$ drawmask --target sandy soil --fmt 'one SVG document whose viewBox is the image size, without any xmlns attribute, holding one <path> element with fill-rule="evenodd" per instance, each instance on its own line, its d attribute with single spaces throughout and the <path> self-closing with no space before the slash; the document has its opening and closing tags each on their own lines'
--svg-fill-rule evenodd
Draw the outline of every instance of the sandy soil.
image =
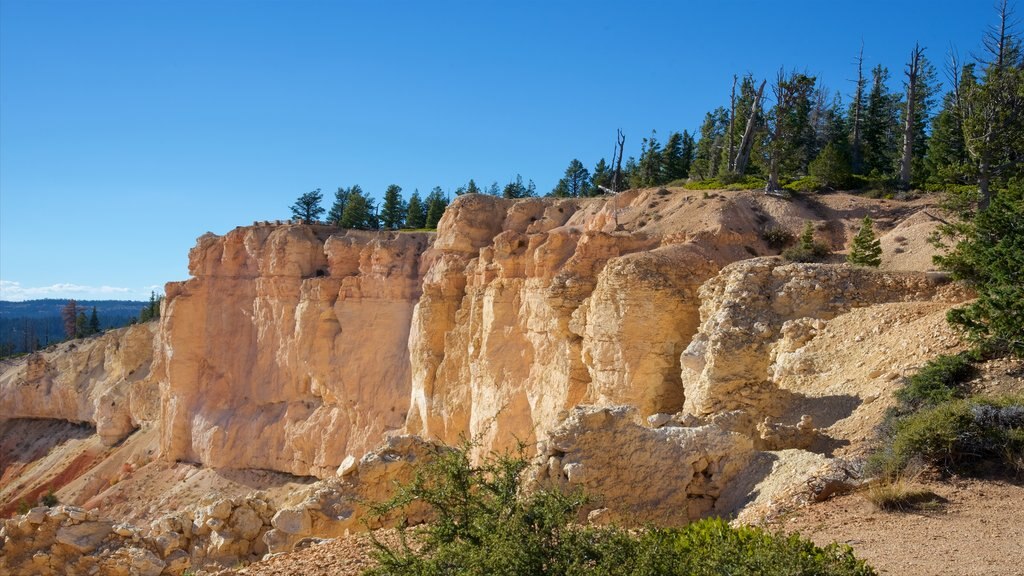
<svg viewBox="0 0 1024 576">
<path fill-rule="evenodd" d="M 788 532 L 797 531 L 819 544 L 836 541 L 852 545 L 857 556 L 866 560 L 881 573 L 905 576 L 946 575 L 1024 575 L 1024 484 L 1003 481 L 954 480 L 947 482 L 926 484 L 926 488 L 947 501 L 936 510 L 924 512 L 887 512 L 879 510 L 859 492 L 803 508 L 775 523 L 773 527 Z"/>
</svg>

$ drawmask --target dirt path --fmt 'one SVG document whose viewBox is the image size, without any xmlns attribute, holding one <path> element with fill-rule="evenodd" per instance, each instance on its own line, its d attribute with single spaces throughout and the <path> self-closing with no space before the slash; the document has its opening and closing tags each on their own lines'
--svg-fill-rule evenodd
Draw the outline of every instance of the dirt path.
<svg viewBox="0 0 1024 576">
<path fill-rule="evenodd" d="M 797 531 L 821 545 L 836 541 L 852 545 L 857 556 L 866 560 L 882 574 L 906 576 L 954 575 L 958 576 L 985 575 L 1024 576 L 1024 484 L 970 480 L 955 480 L 948 483 L 936 483 L 925 486 L 948 501 L 936 511 L 899 513 L 879 511 L 860 494 L 852 494 L 804 508 L 776 523 L 773 527 L 789 532 Z"/>
</svg>

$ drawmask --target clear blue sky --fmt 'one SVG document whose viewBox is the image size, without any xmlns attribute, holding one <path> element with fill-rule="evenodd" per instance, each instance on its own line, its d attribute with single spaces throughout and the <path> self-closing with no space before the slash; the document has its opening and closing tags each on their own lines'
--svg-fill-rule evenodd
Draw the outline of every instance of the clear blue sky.
<svg viewBox="0 0 1024 576">
<path fill-rule="evenodd" d="M 55 297 L 143 299 L 166 281 L 187 279 L 187 251 L 206 230 L 221 234 L 256 220 L 288 218 L 288 206 L 302 193 L 321 187 L 327 205 L 336 187 L 357 184 L 378 198 L 390 182 L 423 193 L 438 185 L 450 192 L 473 177 L 478 184 L 506 183 L 518 173 L 545 192 L 552 188 L 570 160 L 577 157 L 589 167 L 612 152 L 616 127 L 627 133 L 626 156 L 639 153 L 640 140 L 652 131 L 696 130 L 706 111 L 727 103 L 733 73 L 771 76 L 781 65 L 817 75 L 831 88 L 850 94 L 854 58 L 863 39 L 867 67 L 881 62 L 892 70 L 895 88 L 908 53 L 918 40 L 938 67 L 952 44 L 962 53 L 974 52 L 995 13 L 988 0 L 883 1 L 521 2 L 145 1 L 0 0 L 0 299 Z"/>
</svg>

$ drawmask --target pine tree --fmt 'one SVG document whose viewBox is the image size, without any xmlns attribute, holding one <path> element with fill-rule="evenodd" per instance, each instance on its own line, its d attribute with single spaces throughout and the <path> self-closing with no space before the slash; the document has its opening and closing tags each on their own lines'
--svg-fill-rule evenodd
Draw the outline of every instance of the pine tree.
<svg viewBox="0 0 1024 576">
<path fill-rule="evenodd" d="M 470 179 L 466 187 L 465 193 L 474 194 L 480 193 L 481 191 L 473 179 Z"/>
<path fill-rule="evenodd" d="M 662 153 L 662 174 L 659 183 L 667 183 L 688 177 L 694 149 L 693 138 L 685 130 L 683 133 L 675 132 L 671 133 Z"/>
<path fill-rule="evenodd" d="M 899 111 L 900 97 L 889 92 L 886 84 L 890 73 L 885 67 L 878 65 L 872 71 L 873 84 L 867 99 L 862 130 L 862 159 L 864 173 L 869 174 L 873 172 L 882 176 L 894 175 L 899 151 Z"/>
<path fill-rule="evenodd" d="M 344 228 L 367 229 L 373 229 L 377 227 L 377 219 L 374 213 L 374 205 L 373 201 L 365 196 L 360 189 L 354 187 L 350 191 L 348 199 L 339 225 Z"/>
<path fill-rule="evenodd" d="M 535 196 L 535 191 L 523 184 L 521 175 L 517 174 L 514 180 L 509 182 L 502 191 L 502 196 L 505 198 L 509 198 L 514 199 Z"/>
<path fill-rule="evenodd" d="M 810 164 L 808 171 L 810 175 L 815 177 L 823 186 L 832 189 L 843 189 L 851 179 L 851 160 L 844 146 L 836 142 L 830 142 Z"/>
<path fill-rule="evenodd" d="M 448 204 L 443 191 L 440 187 L 435 187 L 428 195 L 426 199 L 426 209 L 425 228 L 436 229 L 439 222 Z"/>
<path fill-rule="evenodd" d="M 595 196 L 603 193 L 601 187 L 611 189 L 612 172 L 610 168 L 607 164 L 604 158 L 601 158 L 591 174 L 591 182 L 590 193 Z"/>
<path fill-rule="evenodd" d="M 79 312 L 76 318 L 75 338 L 81 338 L 85 337 L 89 335 L 88 328 L 88 318 L 84 312 Z"/>
<path fill-rule="evenodd" d="M 319 205 L 322 200 L 322 195 L 319 188 L 315 190 L 304 194 L 299 197 L 294 205 L 290 207 L 294 219 L 302 220 L 308 223 L 314 223 L 325 210 Z"/>
<path fill-rule="evenodd" d="M 94 306 L 92 310 L 88 325 L 88 330 L 90 334 L 98 334 L 100 331 L 100 322 L 98 317 L 97 308 Z"/>
<path fill-rule="evenodd" d="M 728 125 L 728 114 L 725 108 L 720 107 L 711 112 L 707 113 L 700 129 L 700 137 L 696 144 L 695 156 L 691 168 L 691 172 L 697 179 L 708 179 L 716 177 L 720 165 L 719 161 L 725 140 L 725 135 Z"/>
<path fill-rule="evenodd" d="M 401 187 L 393 184 L 388 186 L 385 192 L 384 199 L 380 215 L 380 224 L 382 229 L 391 230 L 401 228 L 404 222 L 407 209 L 401 197 Z"/>
<path fill-rule="evenodd" d="M 408 203 L 407 214 L 405 222 L 407 227 L 413 229 L 420 229 L 425 227 L 426 219 L 426 207 L 423 205 L 417 188 L 410 197 Z"/>
<path fill-rule="evenodd" d="M 361 194 L 361 189 L 358 185 L 354 185 L 349 189 L 342 187 L 338 187 L 335 195 L 335 199 L 328 213 L 327 218 L 328 223 L 339 225 L 341 221 L 351 190 L 359 190 Z"/>
<path fill-rule="evenodd" d="M 861 266 L 878 267 L 881 262 L 881 255 L 882 251 L 880 241 L 876 237 L 873 231 L 872 224 L 872 220 L 869 216 L 865 216 L 858 232 L 852 241 L 852 245 L 847 257 L 847 261 L 851 264 Z"/>
<path fill-rule="evenodd" d="M 590 173 L 578 159 L 573 159 L 551 194 L 557 197 L 580 197 L 589 196 L 590 180 Z"/>
</svg>

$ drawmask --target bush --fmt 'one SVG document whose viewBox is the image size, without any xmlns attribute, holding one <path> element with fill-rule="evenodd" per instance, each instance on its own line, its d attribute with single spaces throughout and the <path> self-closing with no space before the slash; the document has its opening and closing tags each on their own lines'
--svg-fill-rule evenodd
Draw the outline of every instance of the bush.
<svg viewBox="0 0 1024 576">
<path fill-rule="evenodd" d="M 795 235 L 787 229 L 779 227 L 773 227 L 762 233 L 762 238 L 768 246 L 776 250 L 780 250 L 790 245 L 795 239 Z"/>
<path fill-rule="evenodd" d="M 793 192 L 806 194 L 816 192 L 823 189 L 824 186 L 820 180 L 813 176 L 806 176 L 792 181 L 784 185 L 783 189 Z"/>
<path fill-rule="evenodd" d="M 1020 472 L 1024 469 L 1024 397 L 980 398 L 944 402 L 897 420 L 888 444 L 870 459 L 869 468 L 888 477 L 895 477 L 916 459 L 950 472 L 976 472 L 986 463 L 995 463 Z"/>
<path fill-rule="evenodd" d="M 825 244 L 815 241 L 814 236 L 814 230 L 811 222 L 807 221 L 799 239 L 799 243 L 783 251 L 782 256 L 786 259 L 793 262 L 801 262 L 808 263 L 821 261 L 831 254 L 830 249 Z"/>
<path fill-rule="evenodd" d="M 850 547 L 834 544 L 820 548 L 796 535 L 779 537 L 752 527 L 731 528 L 723 519 L 706 519 L 681 528 L 634 531 L 583 526 L 575 521 L 586 499 L 580 493 L 568 494 L 542 489 L 524 491 L 521 481 L 527 465 L 522 453 L 493 455 L 477 467 L 470 464 L 470 443 L 464 443 L 458 450 L 439 451 L 436 458 L 422 468 L 411 484 L 402 488 L 394 499 L 377 507 L 379 513 L 389 515 L 415 502 L 426 503 L 436 514 L 435 522 L 417 529 L 400 529 L 401 543 L 393 549 L 375 540 L 379 565 L 365 573 L 373 575 L 491 575 L 654 576 L 732 574 L 770 574 L 858 576 L 876 574 L 869 566 L 854 557 Z"/>
<path fill-rule="evenodd" d="M 940 355 L 929 361 L 912 376 L 905 380 L 905 386 L 896 392 L 895 397 L 901 404 L 900 411 L 909 412 L 963 397 L 964 390 L 961 385 L 974 377 L 977 371 L 974 365 L 978 358 L 974 352 L 963 352 L 955 355 Z"/>
<path fill-rule="evenodd" d="M 52 507 L 59 504 L 59 499 L 51 488 L 40 500 L 40 504 L 48 507 Z"/>
<path fill-rule="evenodd" d="M 721 189 L 733 191 L 750 190 L 760 190 L 765 187 L 766 181 L 756 176 L 751 175 L 747 175 L 740 177 L 733 175 L 724 175 L 720 177 L 694 181 L 688 181 L 683 184 L 683 187 L 690 190 L 719 190 Z"/>
</svg>

